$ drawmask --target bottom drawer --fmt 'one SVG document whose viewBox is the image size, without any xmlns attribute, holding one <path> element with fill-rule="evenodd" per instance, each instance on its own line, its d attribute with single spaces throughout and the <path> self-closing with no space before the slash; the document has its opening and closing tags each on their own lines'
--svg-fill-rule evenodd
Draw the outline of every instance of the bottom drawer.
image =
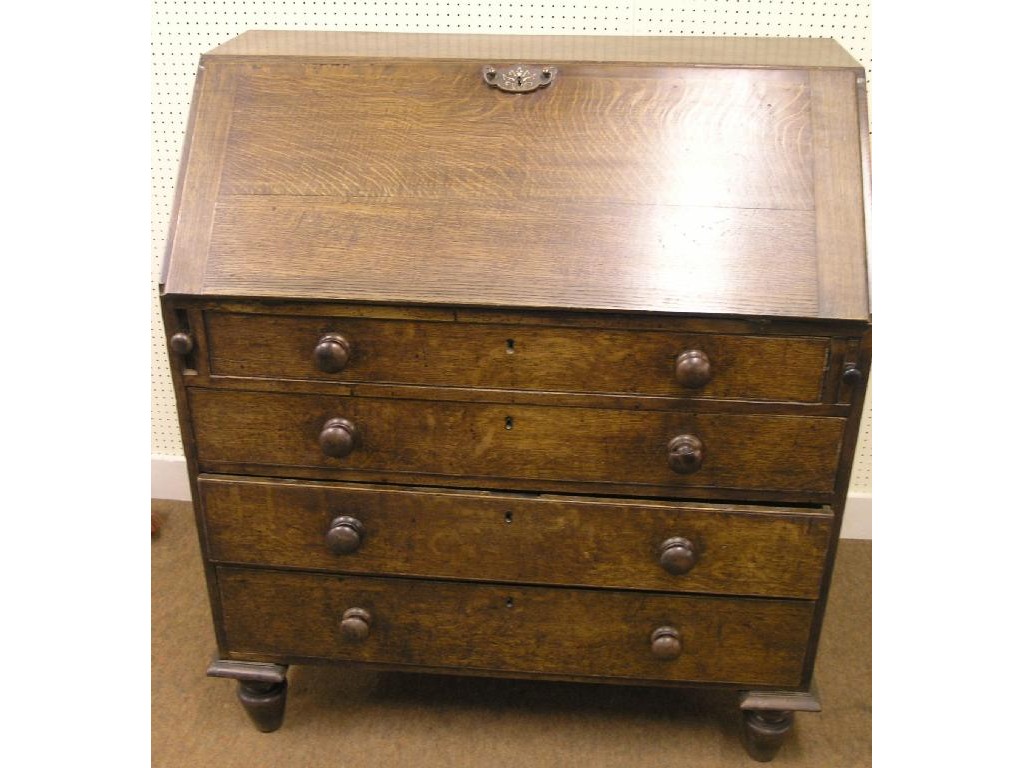
<svg viewBox="0 0 1024 768">
<path fill-rule="evenodd" d="M 422 580 L 339 576 L 220 567 L 218 577 L 228 655 L 232 659 L 277 660 L 323 659 L 560 676 L 793 687 L 799 685 L 815 605 L 812 601 L 703 597 L 582 589 L 484 585 Z M 656 655 L 651 633 L 664 626 L 677 632 L 678 655 L 664 659 Z M 667 656 L 676 651 L 676 640 L 666 634 L 655 645 Z"/>
</svg>

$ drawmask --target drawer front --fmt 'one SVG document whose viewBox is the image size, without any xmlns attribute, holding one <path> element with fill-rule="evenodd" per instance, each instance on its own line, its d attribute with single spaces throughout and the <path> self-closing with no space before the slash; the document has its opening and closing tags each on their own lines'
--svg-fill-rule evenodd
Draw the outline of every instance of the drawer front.
<svg viewBox="0 0 1024 768">
<path fill-rule="evenodd" d="M 546 497 L 524 498 L 508 494 L 454 492 L 316 483 L 288 483 L 202 477 L 199 484 L 211 560 L 222 562 L 342 572 L 664 591 L 817 598 L 832 522 L 832 511 Z"/>
<path fill-rule="evenodd" d="M 538 480 L 656 486 L 668 492 L 703 488 L 830 493 L 833 489 L 844 424 L 842 418 L 664 412 L 402 400 L 189 389 L 200 468 L 208 472 L 235 471 L 240 467 L 257 467 L 248 474 L 274 474 L 272 467 L 300 466 L 325 470 L 319 476 L 336 477 L 353 470 L 372 471 L 387 476 L 416 473 L 474 478 Z M 698 440 L 674 444 L 678 456 L 688 447 L 692 459 L 699 444 L 700 468 L 683 475 L 669 467 L 670 442 L 688 436 Z M 345 458 L 326 456 L 321 443 L 324 433 L 335 447 L 344 435 L 355 446 Z M 338 417 L 347 420 L 349 428 L 328 424 Z"/>
<path fill-rule="evenodd" d="M 280 658 L 341 660 L 573 676 L 785 686 L 799 685 L 815 604 L 811 601 L 673 596 L 643 593 L 338 576 L 239 569 L 220 567 L 218 577 L 229 656 L 238 659 Z M 657 658 L 652 651 L 652 633 L 663 626 L 676 629 L 682 650 L 677 658 Z M 349 636 L 342 627 L 342 620 L 350 609 L 361 609 L 369 627 L 363 638 Z M 358 636 L 361 620 L 349 618 L 348 629 Z"/>
<path fill-rule="evenodd" d="M 828 359 L 828 338 L 691 334 L 654 331 L 626 331 L 444 322 L 254 315 L 211 312 L 206 315 L 211 374 L 230 376 L 595 393 L 613 393 L 819 403 Z M 322 350 L 328 367 L 345 366 L 334 373 L 321 370 L 314 353 L 323 338 L 338 335 L 345 341 L 329 340 Z M 676 376 L 677 357 L 689 351 L 680 375 L 688 385 L 684 386 Z"/>
</svg>

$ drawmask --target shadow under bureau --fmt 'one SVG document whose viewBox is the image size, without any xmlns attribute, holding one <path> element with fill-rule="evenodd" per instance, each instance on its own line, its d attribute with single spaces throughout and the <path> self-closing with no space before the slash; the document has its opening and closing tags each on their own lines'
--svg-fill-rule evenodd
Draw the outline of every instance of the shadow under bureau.
<svg viewBox="0 0 1024 768">
<path fill-rule="evenodd" d="M 218 647 L 208 674 L 238 679 L 239 697 L 260 730 L 281 726 L 290 664 L 357 663 L 381 669 L 736 690 L 746 745 L 755 759 L 771 760 L 798 711 L 820 709 L 811 681 L 871 358 L 865 225 L 868 173 L 863 70 L 835 42 L 809 39 L 508 37 L 252 31 L 203 56 L 197 79 L 161 289 L 163 314 Z"/>
</svg>

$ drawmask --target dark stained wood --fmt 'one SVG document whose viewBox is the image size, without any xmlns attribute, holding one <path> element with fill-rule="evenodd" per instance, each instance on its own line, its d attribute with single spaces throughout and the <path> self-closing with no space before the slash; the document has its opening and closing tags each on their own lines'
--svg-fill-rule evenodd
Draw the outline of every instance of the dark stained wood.
<svg viewBox="0 0 1024 768">
<path fill-rule="evenodd" d="M 832 492 L 845 420 L 803 417 L 617 411 L 377 399 L 217 391 L 192 387 L 189 394 L 201 467 L 213 469 L 213 462 L 262 465 L 267 468 L 318 467 L 333 471 L 374 470 L 400 476 L 410 472 L 491 477 L 499 484 L 502 478 L 562 481 L 571 489 L 573 481 L 647 485 L 677 496 L 683 489 L 698 496 L 700 487 L 759 490 Z M 358 446 L 342 459 L 332 458 L 321 449 L 320 435 L 325 423 L 334 418 L 347 419 L 359 433 Z M 669 442 L 682 433 L 698 437 L 703 448 L 699 470 L 680 476 L 669 465 Z"/>
<path fill-rule="evenodd" d="M 256 675 L 257 663 L 353 662 L 380 668 L 744 690 L 745 741 L 754 758 L 770 759 L 808 696 L 849 481 L 871 355 L 866 232 L 870 186 L 864 70 L 832 40 L 551 38 L 343 33 L 251 33 L 204 57 L 196 86 L 162 283 L 164 322 L 222 669 L 241 680 L 239 696 L 262 731 L 277 728 L 283 715 L 286 680 Z M 530 94 L 505 94 L 483 82 L 483 68 L 520 64 L 558 69 L 552 83 Z"/>
<path fill-rule="evenodd" d="M 868 116 L 868 102 L 866 90 L 866 77 L 862 74 L 857 77 L 857 88 L 860 148 L 862 164 L 864 229 L 868 237 L 871 231 L 871 173 L 870 150 L 870 130 Z M 870 290 L 871 263 L 870 256 L 870 242 L 866 239 L 865 246 L 865 266 L 869 289 L 867 300 L 869 308 L 871 303 Z"/>
<path fill-rule="evenodd" d="M 829 339 L 820 337 L 769 337 L 525 326 L 512 329 L 502 324 L 395 321 L 370 319 L 209 313 L 205 317 L 210 346 L 210 365 L 213 375 L 490 388 L 643 394 L 730 399 L 764 399 L 813 403 L 821 401 L 823 374 L 827 367 Z M 330 374 L 316 364 L 314 352 L 330 337 L 344 337 L 347 345 L 342 366 Z M 687 385 L 679 383 L 679 359 L 689 350 L 688 366 Z"/>
<path fill-rule="evenodd" d="M 750 316 L 695 316 L 670 313 L 630 313 L 599 311 L 562 312 L 555 310 L 533 310 L 473 307 L 449 305 L 445 306 L 369 304 L 354 302 L 284 299 L 262 300 L 248 298 L 175 296 L 174 305 L 207 311 L 278 316 L 288 315 L 312 317 L 354 317 L 399 320 L 423 320 L 437 322 L 458 322 L 487 324 L 545 326 L 557 328 L 595 328 L 638 331 L 645 330 L 667 331 L 675 333 L 699 333 L 771 336 L 810 336 L 857 335 L 865 329 L 864 321 Z"/>
<path fill-rule="evenodd" d="M 532 94 L 509 96 L 481 82 L 479 63 L 427 59 L 414 67 L 376 60 L 329 65 L 296 61 L 268 66 L 212 56 L 204 66 L 222 88 L 200 92 L 195 110 L 217 110 L 220 129 L 192 137 L 198 157 L 212 158 L 195 189 L 184 187 L 179 219 L 197 223 L 195 236 L 173 245 L 166 293 L 428 304 L 866 319 L 866 285 L 846 261 L 863 259 L 863 215 L 856 221 L 842 193 L 862 183 L 855 121 L 852 150 L 846 140 L 847 110 L 856 115 L 855 70 L 696 68 L 582 63 L 560 66 L 557 83 Z M 515 150 L 481 151 L 498 136 L 517 136 Z M 849 78 L 849 100 L 837 94 L 832 78 Z M 504 265 L 495 264 L 494 242 L 501 242 Z M 395 279 L 412 271 L 416 281 Z"/>
<path fill-rule="evenodd" d="M 805 688 L 811 686 L 821 629 L 825 615 L 835 560 L 853 467 L 861 419 L 870 371 L 872 350 L 872 335 L 869 327 L 858 339 L 851 339 L 847 347 L 847 361 L 853 361 L 865 375 L 863 380 L 854 386 L 845 388 L 851 401 L 850 417 L 847 422 L 843 437 L 842 452 L 836 474 L 836 488 L 832 503 L 837 515 L 835 526 L 831 531 L 819 599 L 816 609 L 815 628 L 809 643 L 802 684 Z"/>
<path fill-rule="evenodd" d="M 239 82 L 232 132 L 224 167 L 221 194 L 439 200 L 481 211 L 469 225 L 483 228 L 528 201 L 544 202 L 555 221 L 565 219 L 569 200 L 605 204 L 606 209 L 626 204 L 806 210 L 813 209 L 807 73 L 794 70 L 735 70 L 575 65 L 560 68 L 555 86 L 517 99 L 484 87 L 478 65 L 424 62 L 416 67 L 397 67 L 373 61 L 334 66 L 237 67 Z M 497 138 L 510 135 L 527 151 L 485 148 Z"/>
<path fill-rule="evenodd" d="M 807 598 L 818 595 L 825 547 L 832 527 L 831 511 L 823 510 L 544 496 L 529 499 L 513 494 L 424 490 L 339 484 L 202 477 L 200 489 L 211 558 L 220 562 L 360 574 L 378 574 L 541 584 Z M 663 544 L 684 536 L 696 552 L 696 562 L 684 575 L 674 575 L 663 567 Z M 339 519 L 357 519 L 361 528 L 358 550 L 336 555 L 325 537 Z"/>
<path fill-rule="evenodd" d="M 843 317 L 869 317 L 866 263 L 867 253 L 863 196 L 864 186 L 856 73 L 841 71 L 810 72 L 814 141 L 816 232 L 820 294 L 820 309 L 822 316 Z"/>
<path fill-rule="evenodd" d="M 702 468 L 705 450 L 703 441 L 695 435 L 685 434 L 675 436 L 669 441 L 668 450 L 668 463 L 671 470 L 681 475 L 693 474 Z"/>
<path fill-rule="evenodd" d="M 665 661 L 677 659 L 683 651 L 681 633 L 673 627 L 659 627 L 651 633 L 651 652 L 654 657 Z"/>
<path fill-rule="evenodd" d="M 682 575 L 690 572 L 697 562 L 699 556 L 695 544 L 685 537 L 673 537 L 663 542 L 659 548 L 659 562 L 663 569 L 673 575 Z"/>
<path fill-rule="evenodd" d="M 237 696 L 244 709 L 256 727 L 263 732 L 271 732 L 279 729 L 283 721 L 287 696 L 288 684 L 286 675 L 288 667 L 270 663 L 259 663 L 220 659 L 216 659 L 209 665 L 207 672 L 208 676 L 230 678 L 238 681 Z"/>
<path fill-rule="evenodd" d="M 342 418 L 331 418 L 326 421 L 320 431 L 318 442 L 322 453 L 326 456 L 334 458 L 347 458 L 359 444 L 359 432 L 357 427 L 349 420 Z"/>
<path fill-rule="evenodd" d="M 317 368 L 321 372 L 331 374 L 340 372 L 347 366 L 351 353 L 351 345 L 345 337 L 338 334 L 326 334 L 319 339 L 313 351 L 313 358 Z"/>
<path fill-rule="evenodd" d="M 255 30 L 246 32 L 206 54 L 206 58 L 239 57 L 337 58 L 434 59 L 495 59 L 551 61 L 636 62 L 675 64 L 768 67 L 863 68 L 835 40 L 814 38 L 603 36 L 545 36 L 313 31 L 270 31 Z"/>
<path fill-rule="evenodd" d="M 804 691 L 778 690 L 761 690 L 745 691 L 740 694 L 740 710 L 784 710 L 806 712 L 818 712 L 822 710 L 816 687 L 812 684 L 808 690 Z"/>
<path fill-rule="evenodd" d="M 259 684 L 274 685 L 286 682 L 287 666 L 270 663 L 243 662 L 223 659 L 214 659 L 207 668 L 207 676 L 225 678 L 250 682 Z"/>
<path fill-rule="evenodd" d="M 566 201 L 555 216 L 545 201 L 523 200 L 493 216 L 483 216 L 478 208 L 407 198 L 248 195 L 221 198 L 211 241 L 203 294 L 313 298 L 368 302 L 459 303 L 547 308 L 557 307 L 670 312 L 736 313 L 818 317 L 814 214 L 808 211 L 740 208 L 705 208 L 633 203 L 611 206 L 602 202 Z M 495 242 L 502 242 L 506 260 L 499 264 L 493 256 Z M 416 281 L 400 281 L 401 274 L 416 274 Z"/>
<path fill-rule="evenodd" d="M 169 344 L 171 351 L 179 355 L 187 355 L 192 352 L 194 345 L 194 340 L 190 333 L 184 332 L 173 333 L 170 339 Z"/>
<path fill-rule="evenodd" d="M 326 395 L 338 397 L 427 400 L 439 402 L 449 401 L 552 406 L 574 408 L 596 408 L 616 410 L 788 415 L 795 416 L 846 417 L 851 409 L 849 403 L 808 404 L 759 400 L 721 400 L 705 398 L 586 393 L 408 385 L 356 383 L 350 384 L 314 380 L 258 379 L 231 377 L 210 377 L 191 371 L 186 384 L 197 387 L 233 391 Z"/>
<path fill-rule="evenodd" d="M 794 722 L 794 716 L 792 711 L 758 710 L 743 710 L 743 743 L 750 757 L 759 762 L 771 762 L 777 754 Z"/>
<path fill-rule="evenodd" d="M 324 538 L 326 547 L 333 555 L 345 555 L 350 554 L 358 550 L 362 543 L 365 535 L 365 527 L 359 519 L 348 515 L 342 515 L 331 520 Z"/>
<path fill-rule="evenodd" d="M 372 616 L 369 611 L 357 607 L 347 609 L 342 615 L 340 623 L 341 634 L 343 639 L 350 642 L 362 642 L 369 636 L 372 622 Z"/>
<path fill-rule="evenodd" d="M 335 576 L 223 568 L 218 569 L 227 637 L 233 652 L 280 654 L 348 660 L 359 660 L 604 677 L 652 677 L 680 681 L 792 686 L 799 678 L 813 611 L 813 602 L 675 596 L 604 591 Z M 682 654 L 671 662 L 653 656 L 650 634 L 661 626 L 673 626 L 681 635 Z M 344 639 L 339 622 L 345 611 L 358 606 L 374 616 L 366 638 L 357 644 Z"/>
<path fill-rule="evenodd" d="M 188 474 L 190 495 L 203 563 L 206 588 L 211 611 L 218 652 L 223 656 L 225 649 L 219 590 L 217 588 L 216 569 L 209 557 L 208 541 L 203 520 L 198 479 L 199 475 L 195 441 L 186 391 L 186 370 L 181 360 L 170 357 L 169 366 L 177 408 L 178 422 Z M 169 335 L 177 331 L 179 313 L 185 312 L 188 318 L 201 316 L 199 310 L 185 308 L 176 304 L 165 296 L 161 296 L 161 311 L 164 330 Z M 204 355 L 196 355 L 203 366 Z M 199 349 L 205 349 L 201 339 Z"/>
<path fill-rule="evenodd" d="M 165 259 L 168 265 L 164 281 L 164 291 L 186 295 L 202 293 L 212 224 L 214 219 L 214 203 L 218 193 L 226 143 L 230 127 L 237 79 L 229 68 L 218 66 L 208 67 L 200 65 L 190 117 L 192 130 L 182 167 L 179 173 L 179 185 L 175 201 L 176 217 L 172 220 Z"/>
<path fill-rule="evenodd" d="M 676 358 L 676 379 L 683 386 L 689 389 L 705 388 L 712 377 L 712 369 L 710 360 L 704 350 L 694 349 L 687 349 Z"/>
</svg>

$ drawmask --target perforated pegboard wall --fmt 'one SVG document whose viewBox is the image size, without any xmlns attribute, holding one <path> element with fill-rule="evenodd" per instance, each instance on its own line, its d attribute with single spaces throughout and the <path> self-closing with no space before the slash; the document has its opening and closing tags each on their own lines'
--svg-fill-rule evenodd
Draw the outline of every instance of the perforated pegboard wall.
<svg viewBox="0 0 1024 768">
<path fill-rule="evenodd" d="M 817 0 L 718 0 L 611 2 L 574 1 L 513 3 L 422 0 L 152 0 L 152 294 L 153 300 L 152 453 L 177 457 L 182 452 L 157 298 L 157 285 L 196 68 L 200 54 L 249 29 L 318 29 L 525 34 L 761 36 L 834 37 L 866 67 L 870 84 L 871 61 L 870 2 L 865 0 L 846 2 Z M 870 491 L 871 403 L 866 409 L 851 490 Z"/>
</svg>

